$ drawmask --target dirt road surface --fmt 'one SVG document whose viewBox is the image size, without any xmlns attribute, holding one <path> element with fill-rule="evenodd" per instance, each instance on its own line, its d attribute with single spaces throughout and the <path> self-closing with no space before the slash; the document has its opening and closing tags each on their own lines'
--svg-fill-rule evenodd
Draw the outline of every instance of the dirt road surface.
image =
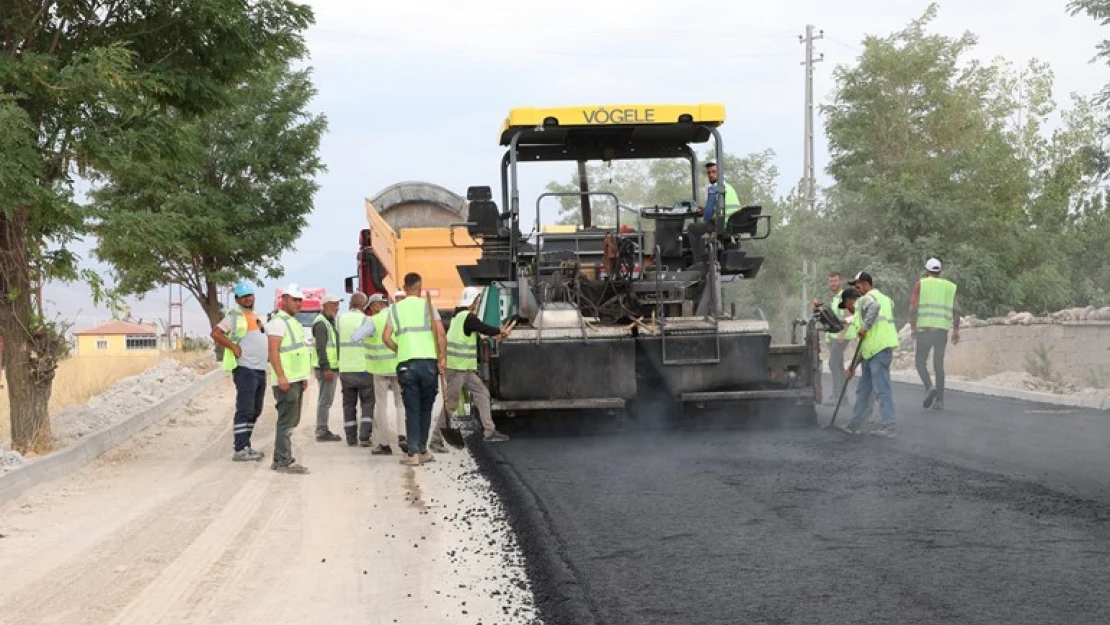
<svg viewBox="0 0 1110 625">
<path fill-rule="evenodd" d="M 513 501 L 511 515 L 526 553 L 541 614 L 546 623 L 731 624 L 1069 624 L 1106 622 L 1110 611 L 1110 501 L 1105 488 L 1110 482 L 1110 415 L 949 393 L 946 414 L 924 413 L 920 389 L 897 386 L 902 438 L 894 441 L 831 431 L 741 431 L 721 429 L 580 436 L 516 436 L 510 444 L 492 448 L 481 463 Z M 832 412 L 822 409 L 822 425 Z"/>
<path fill-rule="evenodd" d="M 268 469 L 275 415 L 270 395 L 253 442 L 268 455 L 260 463 L 232 463 L 230 446 L 234 389 L 228 379 L 209 396 L 201 398 L 73 476 L 40 487 L 0 507 L 0 622 L 24 625 L 62 623 L 66 625 L 188 623 L 342 624 L 527 623 L 532 620 L 531 598 L 518 551 L 500 518 L 499 506 L 465 451 L 438 457 L 439 462 L 417 468 L 401 467 L 397 457 L 371 457 L 368 449 L 313 441 L 315 402 L 310 397 L 294 439 L 295 456 L 312 470 L 309 475 L 280 475 Z M 333 408 L 333 430 L 341 426 L 339 401 Z"/>
</svg>

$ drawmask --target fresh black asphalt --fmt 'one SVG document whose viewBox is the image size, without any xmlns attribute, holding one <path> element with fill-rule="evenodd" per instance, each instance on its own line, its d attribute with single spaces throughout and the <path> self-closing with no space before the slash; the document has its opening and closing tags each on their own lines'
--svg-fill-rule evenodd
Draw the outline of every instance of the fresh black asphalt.
<svg viewBox="0 0 1110 625">
<path fill-rule="evenodd" d="M 985 623 L 1004 625 L 1110 623 L 1110 453 L 1110 413 L 1074 410 L 949 392 L 945 413 L 923 412 L 920 388 L 896 385 L 901 437 L 894 441 L 816 429 L 760 430 L 720 428 L 638 431 L 583 435 L 517 435 L 507 444 L 470 446 L 500 495 L 524 552 L 540 615 L 546 623 L 714 624 Z M 825 425 L 832 410 L 822 407 L 820 420 Z"/>
</svg>

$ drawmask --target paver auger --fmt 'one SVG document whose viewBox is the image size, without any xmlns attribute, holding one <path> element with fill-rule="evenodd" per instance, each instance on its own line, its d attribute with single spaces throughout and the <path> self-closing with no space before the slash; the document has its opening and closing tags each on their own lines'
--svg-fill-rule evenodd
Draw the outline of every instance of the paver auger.
<svg viewBox="0 0 1110 625">
<path fill-rule="evenodd" d="M 818 330 L 829 315 L 815 314 L 794 327 L 805 327 L 803 340 L 774 346 L 766 320 L 739 318 L 722 303 L 722 283 L 755 279 L 764 259 L 747 253 L 746 242 L 769 237 L 771 220 L 759 206 L 744 206 L 723 220 L 717 209 L 712 233 L 704 237 L 690 236 L 687 225 L 701 219 L 697 211 L 700 167 L 692 145 L 715 140 L 717 163 L 722 163 L 722 141 L 718 129 L 725 119 L 723 105 L 704 104 L 512 109 L 498 138 L 507 149 L 501 165 L 501 210 L 493 200 L 490 187 L 476 186 L 468 189 L 469 211 L 465 226 L 482 251 L 476 264 L 457 267 L 464 285 L 487 286 L 477 314 L 493 325 L 513 318 L 516 327 L 504 342 L 483 341 L 480 372 L 489 384 L 495 415 L 508 418 L 561 410 L 616 411 L 635 416 L 637 407 L 663 398 L 684 415 L 708 407 L 760 407 L 762 413 L 814 425 L 820 393 Z M 518 170 L 520 163 L 554 161 L 585 162 L 666 158 L 685 159 L 690 165 L 690 194 L 671 206 L 627 207 L 612 193 L 583 189 L 574 193 L 543 193 L 537 198 L 535 227 L 530 237 L 521 233 Z M 541 228 L 542 200 L 570 196 L 581 197 L 582 223 L 572 232 L 546 232 Z M 593 223 L 590 199 L 605 195 L 617 207 L 603 224 Z M 706 262 L 695 262 L 692 245 L 706 245 Z M 716 206 L 724 206 L 723 176 L 719 180 Z"/>
</svg>

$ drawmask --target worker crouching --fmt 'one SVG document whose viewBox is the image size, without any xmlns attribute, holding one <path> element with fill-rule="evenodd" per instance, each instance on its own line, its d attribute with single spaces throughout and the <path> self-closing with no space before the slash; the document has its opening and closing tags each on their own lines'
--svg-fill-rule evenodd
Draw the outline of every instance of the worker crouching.
<svg viewBox="0 0 1110 625">
<path fill-rule="evenodd" d="M 478 373 L 477 347 L 480 336 L 495 337 L 500 341 L 504 336 L 501 329 L 481 322 L 475 314 L 478 305 L 480 290 L 476 287 L 465 287 L 459 305 L 447 333 L 446 382 L 445 412 L 439 419 L 445 419 L 456 410 L 462 389 L 468 391 L 477 410 L 484 432 L 484 440 L 490 442 L 503 442 L 509 440 L 507 436 L 497 431 L 491 417 L 490 393 Z M 433 443 L 442 446 L 442 437 L 438 428 L 433 432 Z M 447 423 L 441 423 L 441 427 L 447 427 Z"/>
</svg>

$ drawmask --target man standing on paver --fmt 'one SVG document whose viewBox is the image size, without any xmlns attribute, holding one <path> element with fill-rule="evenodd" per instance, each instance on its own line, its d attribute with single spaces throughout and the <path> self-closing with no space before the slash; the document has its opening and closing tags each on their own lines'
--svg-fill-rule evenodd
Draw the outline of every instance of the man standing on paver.
<svg viewBox="0 0 1110 625">
<path fill-rule="evenodd" d="M 852 420 L 841 428 L 847 433 L 858 434 L 868 411 L 870 397 L 873 392 L 877 395 L 880 408 L 881 427 L 871 433 L 888 438 L 897 437 L 890 373 L 893 352 L 900 344 L 895 326 L 892 301 L 873 286 L 873 281 L 869 273 L 861 272 L 849 283 L 858 293 L 846 291 L 842 296 L 841 306 L 853 313 L 853 320 L 860 343 L 859 352 L 862 368 L 862 374 L 857 386 L 857 395 Z M 850 368 L 845 371 L 846 378 L 850 379 L 855 371 Z"/>
<path fill-rule="evenodd" d="M 361 444 L 366 447 L 370 446 L 371 429 L 373 425 L 374 393 L 373 380 L 367 368 L 367 346 L 365 339 L 375 333 L 374 321 L 366 315 L 367 297 L 364 293 L 357 292 L 352 295 L 349 308 L 338 320 L 338 334 L 340 346 L 339 366 L 346 440 L 349 446 Z"/>
<path fill-rule="evenodd" d="M 926 275 L 918 281 L 911 296 L 909 322 L 911 327 L 911 335 L 915 340 L 915 357 L 917 370 L 927 393 L 922 406 L 938 411 L 943 410 L 945 373 L 944 368 L 945 351 L 948 338 L 948 331 L 952 331 L 952 345 L 958 344 L 960 313 L 956 295 L 957 287 L 953 282 L 939 277 L 942 265 L 938 259 L 932 258 L 925 263 Z M 936 387 L 932 388 L 927 363 L 930 349 L 933 353 L 934 370 L 936 377 Z"/>
<path fill-rule="evenodd" d="M 501 339 L 503 335 L 501 328 L 488 325 L 480 321 L 476 314 L 480 291 L 477 287 L 469 286 L 464 288 L 456 313 L 452 320 L 446 338 L 447 344 L 445 414 L 449 415 L 455 412 L 461 391 L 464 387 L 469 392 L 480 418 L 486 442 L 502 442 L 510 440 L 507 436 L 497 431 L 491 417 L 490 394 L 478 372 L 477 348 L 480 335 Z M 431 448 L 435 451 L 447 451 L 439 428 L 433 428 Z M 437 417 L 441 426 L 447 426 L 441 421 L 446 417 L 442 414 Z"/>
<path fill-rule="evenodd" d="M 210 335 L 213 340 L 224 348 L 222 363 L 223 371 L 231 371 L 236 390 L 236 399 L 233 430 L 233 461 L 260 461 L 265 454 L 250 447 L 254 427 L 262 411 L 265 394 L 268 350 L 264 324 L 254 310 L 255 296 L 253 284 L 241 280 L 233 289 L 236 305 L 213 329 Z"/>
<path fill-rule="evenodd" d="M 421 275 L 409 272 L 404 279 L 405 298 L 391 307 L 382 339 L 385 345 L 398 355 L 397 373 L 405 406 L 407 438 L 406 457 L 401 460 L 402 464 L 412 466 L 434 461 L 434 457 L 426 450 L 432 418 L 431 414 L 439 387 L 439 378 L 446 370 L 446 337 L 439 313 L 421 295 Z"/>
<path fill-rule="evenodd" d="M 279 472 L 303 474 L 308 472 L 307 467 L 297 463 L 292 454 L 291 434 L 300 421 L 303 398 L 311 372 L 310 349 L 305 339 L 303 327 L 295 317 L 300 310 L 304 295 L 295 283 L 285 290 L 282 296 L 280 310 L 275 313 L 268 329 L 270 371 L 278 416 L 276 427 L 272 469 Z"/>
<path fill-rule="evenodd" d="M 397 362 L 397 355 L 384 344 L 382 337 L 389 312 L 389 303 L 383 294 L 377 293 L 369 297 L 369 310 L 374 323 L 375 333 L 367 339 L 367 367 L 374 380 L 374 394 L 375 402 L 371 446 L 373 455 L 391 455 L 394 443 L 403 453 L 406 449 L 405 420 L 405 411 L 401 391 L 396 374 Z M 392 391 L 396 412 L 394 422 L 390 423 L 388 416 L 388 397 Z"/>
<path fill-rule="evenodd" d="M 343 440 L 339 436 L 331 432 L 328 426 L 329 417 L 338 381 L 339 349 L 336 325 L 336 318 L 341 297 L 329 295 L 322 298 L 322 311 L 314 319 L 312 330 L 314 341 L 314 348 L 312 352 L 312 364 L 318 384 L 318 394 L 316 428 L 316 440 L 320 442 L 329 442 Z"/>
</svg>

